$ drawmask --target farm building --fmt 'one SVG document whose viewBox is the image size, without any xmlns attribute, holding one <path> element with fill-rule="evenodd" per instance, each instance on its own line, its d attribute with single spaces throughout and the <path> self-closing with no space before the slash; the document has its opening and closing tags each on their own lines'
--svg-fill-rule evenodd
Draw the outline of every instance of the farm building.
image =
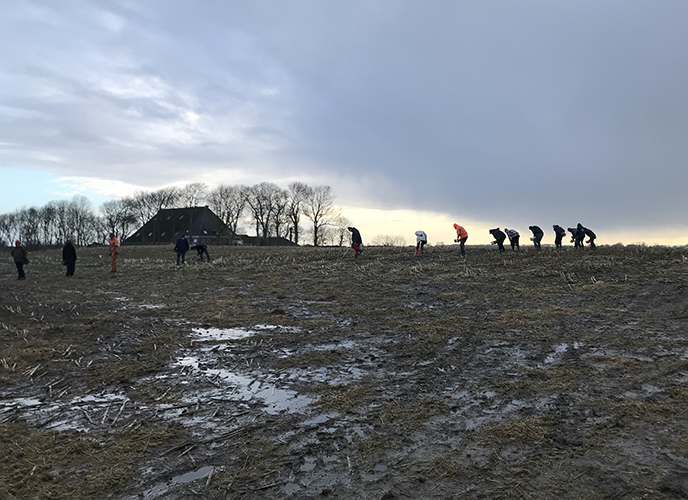
<svg viewBox="0 0 688 500">
<path fill-rule="evenodd" d="M 186 235 L 190 242 L 196 241 L 208 245 L 235 245 L 258 246 L 265 244 L 261 238 L 235 234 L 230 229 L 214 212 L 207 207 L 190 207 L 188 208 L 162 209 L 152 218 L 122 243 L 126 245 L 173 244 L 181 235 Z M 268 246 L 291 246 L 296 244 L 283 237 L 268 237 Z"/>
<path fill-rule="evenodd" d="M 162 209 L 152 218 L 123 242 L 125 244 L 165 244 L 174 243 L 180 236 L 185 235 L 192 242 L 196 240 L 201 243 L 226 245 L 243 243 L 240 236 L 235 235 L 223 221 L 207 207 L 191 207 L 187 208 Z"/>
</svg>

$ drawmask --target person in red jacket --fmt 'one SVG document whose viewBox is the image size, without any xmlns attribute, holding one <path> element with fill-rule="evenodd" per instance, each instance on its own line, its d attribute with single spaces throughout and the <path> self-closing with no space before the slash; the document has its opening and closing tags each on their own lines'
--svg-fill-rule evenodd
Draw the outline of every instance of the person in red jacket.
<svg viewBox="0 0 688 500">
<path fill-rule="evenodd" d="M 351 236 L 352 240 L 351 246 L 354 251 L 354 256 L 357 257 L 362 251 L 362 239 L 360 233 L 358 229 L 354 227 L 346 227 L 352 234 Z"/>
<path fill-rule="evenodd" d="M 119 242 L 115 234 L 110 234 L 109 251 L 111 258 L 112 265 L 111 272 L 114 273 L 117 271 L 117 263 L 119 247 Z"/>
<path fill-rule="evenodd" d="M 454 240 L 460 244 L 460 252 L 462 256 L 465 256 L 465 243 L 468 237 L 468 234 L 465 228 L 461 226 L 454 222 L 453 226 L 457 233 L 457 238 Z"/>
</svg>

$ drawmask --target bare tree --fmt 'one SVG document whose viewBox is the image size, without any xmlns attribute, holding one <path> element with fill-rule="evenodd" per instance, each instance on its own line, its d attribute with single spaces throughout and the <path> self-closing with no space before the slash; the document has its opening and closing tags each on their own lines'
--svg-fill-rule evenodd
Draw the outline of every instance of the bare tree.
<svg viewBox="0 0 688 500">
<path fill-rule="evenodd" d="M 288 189 L 287 214 L 290 223 L 292 227 L 293 237 L 293 242 L 298 245 L 300 232 L 300 221 L 303 210 L 303 205 L 311 190 L 309 186 L 301 182 L 294 182 L 289 184 Z"/>
<path fill-rule="evenodd" d="M 80 195 L 76 195 L 69 201 L 67 214 L 74 242 L 78 245 L 86 245 L 96 237 L 96 219 L 91 210 L 91 202 L 84 196 Z"/>
<path fill-rule="evenodd" d="M 143 191 L 136 192 L 133 196 L 124 199 L 140 225 L 144 225 L 147 222 L 162 209 L 171 208 L 175 207 L 178 203 L 180 190 L 176 187 L 166 187 L 153 192 Z"/>
<path fill-rule="evenodd" d="M 332 227 L 331 244 L 337 246 L 343 246 L 348 243 L 348 239 L 350 234 L 347 228 L 351 226 L 352 222 L 347 218 L 340 214 L 333 220 Z"/>
<path fill-rule="evenodd" d="M 40 244 L 39 233 L 40 235 L 40 210 L 34 206 L 30 208 L 23 208 L 20 212 L 20 219 L 21 223 L 20 227 L 21 235 L 21 239 L 28 244 Z"/>
<path fill-rule="evenodd" d="M 123 201 L 128 205 L 131 212 L 134 216 L 140 226 L 144 225 L 147 222 L 157 213 L 156 206 L 150 192 L 144 191 L 140 191 L 135 193 L 130 197 L 125 198 Z"/>
<path fill-rule="evenodd" d="M 125 200 L 120 199 L 116 200 L 110 200 L 103 203 L 100 207 L 100 213 L 102 214 L 104 230 L 108 234 L 116 234 L 123 240 L 128 234 L 136 222 L 136 218 L 133 213 L 130 204 Z"/>
<path fill-rule="evenodd" d="M 265 182 L 252 186 L 247 191 L 246 201 L 256 226 L 256 235 L 263 238 L 263 244 L 267 245 L 269 242 L 269 232 L 275 208 L 276 199 L 279 195 L 278 194 L 281 189 L 277 185 L 268 182 Z"/>
<path fill-rule="evenodd" d="M 233 234 L 237 233 L 238 222 L 245 212 L 248 188 L 245 186 L 230 186 L 221 184 L 216 188 L 209 192 L 207 199 L 210 207 L 213 211 L 229 228 Z"/>
<path fill-rule="evenodd" d="M 276 237 L 286 237 L 289 227 L 288 210 L 288 192 L 280 188 L 274 192 L 273 202 L 272 221 Z"/>
<path fill-rule="evenodd" d="M 39 209 L 40 231 L 39 238 L 42 244 L 48 245 L 55 242 L 55 207 L 49 203 Z"/>
<path fill-rule="evenodd" d="M 49 202 L 53 209 L 54 217 L 54 237 L 56 242 L 63 242 L 71 237 L 71 229 L 69 217 L 69 202 L 66 200 L 58 200 Z"/>
<path fill-rule="evenodd" d="M 180 200 L 180 189 L 176 187 L 172 186 L 154 191 L 150 193 L 153 205 L 156 209 L 154 214 L 163 209 L 178 207 Z"/>
<path fill-rule="evenodd" d="M 193 207 L 198 206 L 205 201 L 208 194 L 208 186 L 204 183 L 191 183 L 179 188 L 179 194 L 177 204 L 183 207 Z"/>
<path fill-rule="evenodd" d="M 320 233 L 323 227 L 331 223 L 340 215 L 338 210 L 334 206 L 334 195 L 330 186 L 323 185 L 314 187 L 310 190 L 305 200 L 303 208 L 304 216 L 310 220 L 312 224 L 313 245 L 317 247 L 320 243 Z"/>
<path fill-rule="evenodd" d="M 16 229 L 16 214 L 12 213 L 5 214 L 0 214 L 0 244 L 4 244 L 11 245 L 13 237 L 17 234 Z"/>
</svg>

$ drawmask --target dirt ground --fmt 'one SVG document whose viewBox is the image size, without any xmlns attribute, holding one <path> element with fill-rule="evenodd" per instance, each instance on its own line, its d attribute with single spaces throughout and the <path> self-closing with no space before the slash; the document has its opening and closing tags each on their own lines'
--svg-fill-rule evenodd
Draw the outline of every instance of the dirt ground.
<svg viewBox="0 0 688 500">
<path fill-rule="evenodd" d="M 408 248 L 369 248 L 355 261 L 350 250 L 335 248 L 211 248 L 212 263 L 199 263 L 191 252 L 186 266 L 176 266 L 170 247 L 121 247 L 119 273 L 111 275 L 106 248 L 80 248 L 75 277 L 65 278 L 59 249 L 31 251 L 26 281 L 18 281 L 8 253 L 0 262 L 0 499 L 169 499 L 346 498 L 377 499 L 428 498 L 667 498 L 688 498 L 688 251 L 660 248 L 543 249 L 498 254 L 493 248 L 469 248 L 466 260 L 453 248 L 429 248 L 421 259 Z"/>
</svg>

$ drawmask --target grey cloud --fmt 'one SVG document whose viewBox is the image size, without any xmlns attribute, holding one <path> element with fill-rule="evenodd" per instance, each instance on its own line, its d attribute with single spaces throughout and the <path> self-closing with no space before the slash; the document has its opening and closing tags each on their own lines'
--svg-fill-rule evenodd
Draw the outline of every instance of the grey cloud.
<svg viewBox="0 0 688 500">
<path fill-rule="evenodd" d="M 270 179 L 285 173 L 347 181 L 338 191 L 340 201 L 365 202 L 392 208 L 424 208 L 483 219 L 513 218 L 520 224 L 585 220 L 596 227 L 682 222 L 683 188 L 688 180 L 688 126 L 687 5 L 682 2 L 505 2 L 453 3 L 436 0 L 427 2 L 211 2 L 198 4 L 166 1 L 138 3 L 68 2 L 14 10 L 4 24 L 0 40 L 20 39 L 20 54 L 0 58 L 0 64 L 13 76 L 0 95 L 0 106 L 16 106 L 25 114 L 0 120 L 2 137 L 23 148 L 37 148 L 67 159 L 62 166 L 49 162 L 42 167 L 74 175 L 97 166 L 128 182 L 138 180 L 145 165 L 145 182 L 185 180 L 191 164 L 197 171 L 250 166 L 255 174 Z M 112 93 L 102 83 L 109 78 L 124 85 L 140 79 L 159 83 L 158 94 Z M 0 146 L 0 160 L 17 166 L 27 161 Z M 201 116 L 194 125 L 184 120 L 187 110 Z M 385 189 L 374 189 L 376 178 L 385 179 Z M 349 188 L 359 178 L 362 190 Z"/>
</svg>

